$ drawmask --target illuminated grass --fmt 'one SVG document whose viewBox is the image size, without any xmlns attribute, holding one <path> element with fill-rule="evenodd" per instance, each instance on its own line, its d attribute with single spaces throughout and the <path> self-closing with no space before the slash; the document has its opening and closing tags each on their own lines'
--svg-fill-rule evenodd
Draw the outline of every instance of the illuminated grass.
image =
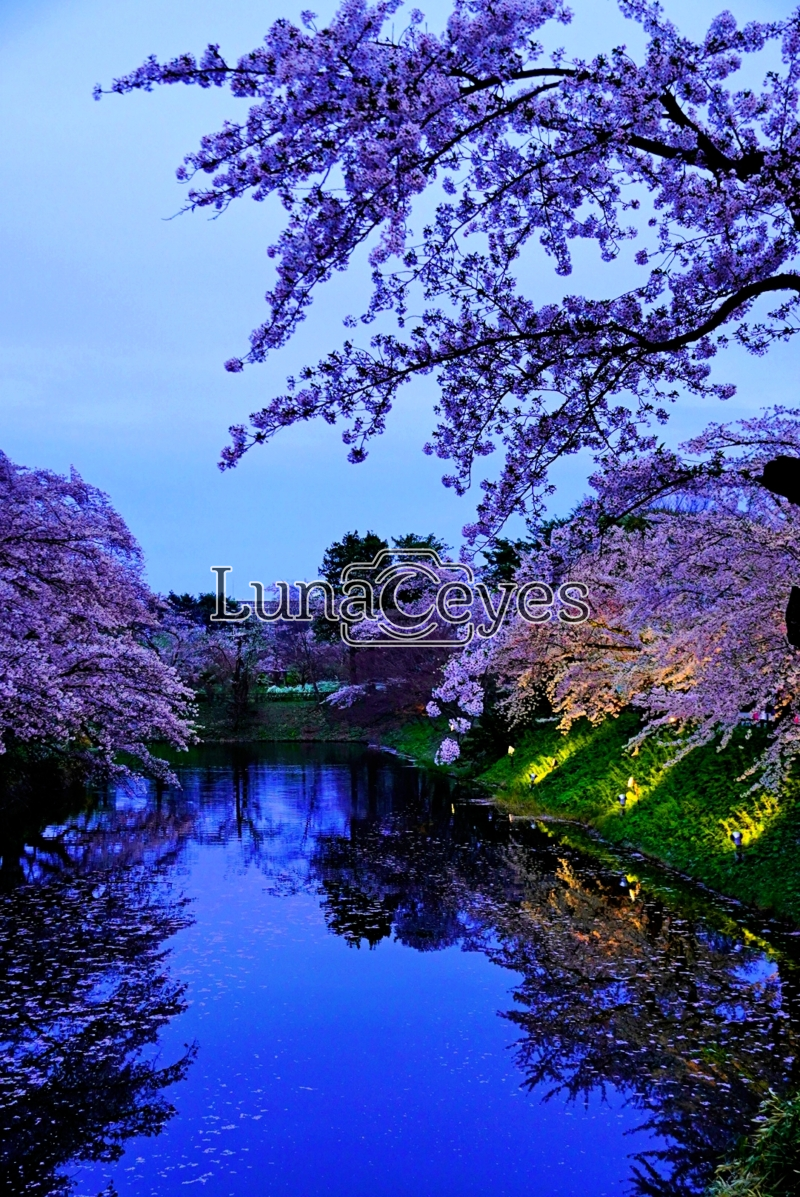
<svg viewBox="0 0 800 1197">
<path fill-rule="evenodd" d="M 583 721 L 565 737 L 552 725 L 539 725 L 518 738 L 513 757 L 503 756 L 479 778 L 505 808 L 514 813 L 535 813 L 577 820 L 596 828 L 609 842 L 633 846 L 729 895 L 800 921 L 800 786 L 793 779 L 779 796 L 763 793 L 747 794 L 748 784 L 737 781 L 757 749 L 756 737 L 738 733 L 722 753 L 712 745 L 696 750 L 672 768 L 666 768 L 667 747 L 646 743 L 634 758 L 623 748 L 638 726 L 635 714 L 626 713 L 595 728 Z M 742 832 L 742 850 L 738 855 L 729 836 L 734 829 Z M 620 809 L 619 793 L 628 795 L 625 812 Z M 528 781 L 532 770 L 538 775 L 535 785 Z"/>
</svg>

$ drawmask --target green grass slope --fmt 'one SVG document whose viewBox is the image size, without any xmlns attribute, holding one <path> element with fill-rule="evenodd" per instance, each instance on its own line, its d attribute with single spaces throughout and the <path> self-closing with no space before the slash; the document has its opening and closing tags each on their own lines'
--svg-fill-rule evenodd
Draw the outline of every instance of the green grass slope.
<svg viewBox="0 0 800 1197">
<path fill-rule="evenodd" d="M 444 719 L 432 719 L 428 717 L 421 717 L 407 722 L 400 727 L 384 734 L 381 738 L 383 744 L 408 757 L 424 768 L 436 768 L 435 757 L 442 739 L 447 733 L 447 725 Z M 459 773 L 451 768 L 441 771 L 449 773 Z"/>
<path fill-rule="evenodd" d="M 791 780 L 778 798 L 763 792 L 748 793 L 750 782 L 737 780 L 752 760 L 761 732 L 738 732 L 729 746 L 719 753 L 714 745 L 695 750 L 675 766 L 666 769 L 667 748 L 646 743 L 635 756 L 624 749 L 638 725 L 635 714 L 626 713 L 595 728 L 583 721 L 564 737 L 551 723 L 541 724 L 518 738 L 513 755 L 504 756 L 479 777 L 500 804 L 512 813 L 546 815 L 576 820 L 592 826 L 609 842 L 638 849 L 726 894 L 800 922 L 800 785 Z M 730 837 L 732 830 L 741 830 L 744 843 L 738 857 Z M 628 796 L 624 814 L 617 799 L 621 792 Z"/>
<path fill-rule="evenodd" d="M 200 737 L 205 742 L 269 741 L 274 742 L 366 742 L 377 737 L 371 726 L 342 719 L 328 707 L 315 700 L 295 699 L 279 701 L 262 701 L 256 705 L 238 727 L 231 725 L 229 708 L 224 704 L 203 704 L 200 708 Z"/>
</svg>

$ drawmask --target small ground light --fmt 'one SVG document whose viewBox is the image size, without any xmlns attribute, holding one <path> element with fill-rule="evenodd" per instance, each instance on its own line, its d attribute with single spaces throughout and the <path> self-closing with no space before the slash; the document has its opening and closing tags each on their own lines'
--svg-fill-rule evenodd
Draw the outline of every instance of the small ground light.
<svg viewBox="0 0 800 1197">
<path fill-rule="evenodd" d="M 623 889 L 627 889 L 629 884 L 626 876 L 624 874 L 620 879 L 619 886 Z"/>
<path fill-rule="evenodd" d="M 529 776 L 529 783 L 532 787 L 536 783 L 537 779 L 537 775 L 535 772 L 531 772 Z"/>
<path fill-rule="evenodd" d="M 513 746 L 509 746 L 508 749 L 508 755 L 513 755 L 515 751 L 515 749 Z"/>
<path fill-rule="evenodd" d="M 627 795 L 624 793 L 619 793 L 618 799 L 620 806 L 623 812 L 624 812 L 627 801 Z"/>
<path fill-rule="evenodd" d="M 737 830 L 731 833 L 731 838 L 736 849 L 738 850 L 742 845 L 742 832 Z"/>
<path fill-rule="evenodd" d="M 635 784 L 635 780 L 632 776 L 628 778 L 627 786 L 628 790 L 632 790 Z"/>
</svg>

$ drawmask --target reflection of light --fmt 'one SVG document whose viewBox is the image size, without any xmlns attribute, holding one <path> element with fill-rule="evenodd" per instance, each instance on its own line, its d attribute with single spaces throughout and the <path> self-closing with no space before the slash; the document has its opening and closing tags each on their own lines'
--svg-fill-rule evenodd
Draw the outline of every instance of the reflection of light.
<svg viewBox="0 0 800 1197">
<path fill-rule="evenodd" d="M 745 927 L 740 927 L 738 929 L 747 945 L 751 947 L 756 947 L 768 957 L 771 959 L 776 956 L 774 948 L 762 937 L 751 932 Z M 739 951 L 742 945 L 736 944 L 734 949 Z"/>
<path fill-rule="evenodd" d="M 619 886 L 623 891 L 627 891 L 629 898 L 634 903 L 640 891 L 640 886 L 638 877 L 633 874 L 623 874 L 620 879 Z"/>
</svg>

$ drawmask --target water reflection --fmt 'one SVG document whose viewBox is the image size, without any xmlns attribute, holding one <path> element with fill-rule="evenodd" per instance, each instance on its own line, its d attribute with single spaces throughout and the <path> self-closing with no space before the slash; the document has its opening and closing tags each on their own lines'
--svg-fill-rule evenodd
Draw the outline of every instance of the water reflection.
<svg viewBox="0 0 800 1197">
<path fill-rule="evenodd" d="M 0 1188 L 11 1193 L 46 1194 L 71 1191 L 64 1168 L 73 1159 L 114 1160 L 121 1156 L 125 1141 L 135 1134 L 157 1134 L 174 1112 L 163 1091 L 185 1075 L 195 1050 L 188 1046 L 181 1057 L 164 1066 L 151 1052 L 161 1028 L 184 1008 L 184 986 L 169 977 L 165 967 L 165 940 L 188 921 L 183 903 L 174 898 L 158 867 L 133 865 L 72 873 L 68 850 L 61 844 L 53 856 L 65 866 L 63 874 L 46 884 L 22 886 L 0 899 L 0 1126 L 2 1133 Z"/>
<path fill-rule="evenodd" d="M 682 917 L 686 903 L 598 865 L 542 831 L 517 829 L 474 808 L 432 821 L 431 811 L 354 825 L 349 836 L 321 840 L 313 861 L 331 931 L 371 945 L 390 933 L 417 950 L 432 950 L 457 942 L 522 975 L 513 993 L 518 1006 L 505 1014 L 522 1032 L 515 1054 L 526 1086 L 578 1099 L 612 1084 L 643 1112 L 642 1126 L 669 1141 L 665 1149 L 633 1155 L 633 1191 L 643 1194 L 691 1193 L 702 1187 L 720 1154 L 740 1135 L 769 1087 L 779 1091 L 798 1078 L 797 971 L 787 956 L 771 958 L 731 920 L 730 912 L 706 899 L 704 916 Z"/>
<path fill-rule="evenodd" d="M 522 1085 L 543 1097 L 557 1092 L 579 1102 L 607 1088 L 623 1093 L 662 1146 L 630 1154 L 630 1188 L 640 1195 L 690 1194 L 701 1190 L 721 1153 L 743 1132 L 764 1092 L 798 1083 L 798 975 L 789 937 L 773 927 L 768 937 L 733 908 L 631 861 L 586 855 L 556 833 L 509 821 L 486 806 L 464 802 L 445 785 L 376 755 L 336 748 L 256 751 L 208 749 L 183 773 L 183 790 L 158 794 L 144 789 L 101 796 L 86 814 L 5 840 L 1 870 L 5 885 L 0 926 L 0 1039 L 10 1062 L 0 1088 L 5 1142 L 3 1169 L 22 1192 L 58 1192 L 56 1178 L 68 1160 L 116 1158 L 128 1135 L 157 1132 L 171 1114 L 164 1090 L 187 1073 L 193 1050 L 163 1067 L 145 1050 L 184 1005 L 183 985 L 169 976 L 164 943 L 191 915 L 176 895 L 188 849 L 234 844 L 241 868 L 258 868 L 270 895 L 316 894 L 330 932 L 365 952 L 390 938 L 420 953 L 456 946 L 482 954 L 514 974 L 511 1007 L 501 1012 L 519 1031 L 515 1055 Z"/>
<path fill-rule="evenodd" d="M 702 1185 L 715 1161 L 741 1133 L 768 1087 L 782 1089 L 793 1071 L 798 1027 L 788 1016 L 777 965 L 762 979 L 751 979 L 741 963 L 763 962 L 763 954 L 688 918 L 645 891 L 621 895 L 614 876 L 588 875 L 578 862 L 562 857 L 550 869 L 514 848 L 507 855 L 508 865 L 524 885 L 524 897 L 516 911 L 505 910 L 497 924 L 503 940 L 494 958 L 524 972 L 514 996 L 521 1007 L 508 1015 L 523 1031 L 517 1059 L 530 1087 L 546 1082 L 576 1098 L 608 1083 L 621 1088 L 645 1115 L 643 1124 L 671 1142 L 664 1151 L 637 1154 L 634 1165 L 635 1191 L 646 1194 L 690 1192 Z"/>
</svg>

